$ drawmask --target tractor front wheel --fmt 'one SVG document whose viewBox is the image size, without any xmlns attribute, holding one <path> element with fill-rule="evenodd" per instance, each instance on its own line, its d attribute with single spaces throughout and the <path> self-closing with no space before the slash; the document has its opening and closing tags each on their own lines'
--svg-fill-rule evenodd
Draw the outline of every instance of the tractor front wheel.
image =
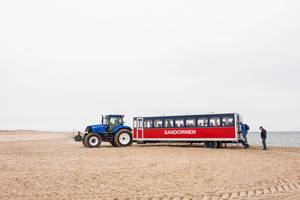
<svg viewBox="0 0 300 200">
<path fill-rule="evenodd" d="M 84 135 L 82 138 L 82 145 L 83 143 L 84 147 L 88 147 L 87 143 L 86 143 L 85 139 L 87 135 Z"/>
<path fill-rule="evenodd" d="M 89 133 L 89 134 L 85 136 L 83 144 L 84 142 L 85 144 L 83 145 L 85 145 L 90 148 L 96 148 L 100 146 L 102 141 L 101 138 L 98 134 L 93 133 Z"/>
<path fill-rule="evenodd" d="M 131 131 L 130 131 L 126 129 L 122 129 L 120 130 L 116 133 L 114 137 L 114 141 L 113 141 L 116 146 L 119 147 L 130 146 L 132 144 L 133 140 L 132 134 Z"/>
</svg>

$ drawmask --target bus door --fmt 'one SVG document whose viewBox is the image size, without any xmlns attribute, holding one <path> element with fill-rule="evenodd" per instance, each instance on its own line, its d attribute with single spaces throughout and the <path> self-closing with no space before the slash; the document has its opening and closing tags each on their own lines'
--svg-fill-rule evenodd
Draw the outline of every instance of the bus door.
<svg viewBox="0 0 300 200">
<path fill-rule="evenodd" d="M 144 122 L 143 118 L 137 118 L 137 139 L 143 138 L 144 136 L 144 131 L 143 122 Z"/>
<path fill-rule="evenodd" d="M 241 140 L 242 139 L 241 128 L 240 124 L 241 124 L 243 119 L 242 118 L 240 115 L 240 114 L 235 113 L 235 124 L 236 134 L 236 138 L 237 140 Z"/>
</svg>

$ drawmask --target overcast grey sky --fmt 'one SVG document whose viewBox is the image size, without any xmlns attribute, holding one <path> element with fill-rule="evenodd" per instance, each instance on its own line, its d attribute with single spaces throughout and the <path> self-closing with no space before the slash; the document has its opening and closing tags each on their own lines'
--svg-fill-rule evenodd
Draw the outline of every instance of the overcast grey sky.
<svg viewBox="0 0 300 200">
<path fill-rule="evenodd" d="M 300 1 L 278 0 L 254 0 L 250 1 L 230 0 L 190 1 L 162 0 L 142 1 L 138 0 L 92 1 L 61 0 L 57 1 L 10 0 L 0 2 L 0 129 L 20 129 L 61 130 L 84 129 L 86 125 L 99 123 L 101 114 L 117 113 L 126 115 L 126 121 L 131 125 L 133 116 L 155 115 L 194 114 L 212 112 L 239 112 L 254 131 L 260 124 L 271 130 L 300 130 L 300 78 Z"/>
</svg>

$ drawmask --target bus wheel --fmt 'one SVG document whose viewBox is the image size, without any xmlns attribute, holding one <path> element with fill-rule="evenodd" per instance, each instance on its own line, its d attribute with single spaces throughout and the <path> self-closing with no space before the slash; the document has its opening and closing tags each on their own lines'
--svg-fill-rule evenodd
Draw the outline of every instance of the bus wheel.
<svg viewBox="0 0 300 200">
<path fill-rule="evenodd" d="M 114 142 L 116 146 L 120 147 L 129 146 L 132 144 L 133 140 L 132 134 L 131 131 L 130 131 L 126 129 L 123 129 L 119 130 L 116 134 L 114 138 Z"/>
<path fill-rule="evenodd" d="M 217 146 L 217 142 L 213 141 L 209 141 L 205 142 L 205 147 L 208 148 L 216 148 Z"/>
<path fill-rule="evenodd" d="M 222 147 L 222 143 L 223 142 L 219 141 L 218 140 L 216 148 L 221 148 Z"/>
<path fill-rule="evenodd" d="M 88 134 L 85 138 L 84 141 L 89 148 L 96 148 L 100 146 L 102 141 L 100 136 L 99 135 L 94 133 L 92 133 Z"/>
</svg>

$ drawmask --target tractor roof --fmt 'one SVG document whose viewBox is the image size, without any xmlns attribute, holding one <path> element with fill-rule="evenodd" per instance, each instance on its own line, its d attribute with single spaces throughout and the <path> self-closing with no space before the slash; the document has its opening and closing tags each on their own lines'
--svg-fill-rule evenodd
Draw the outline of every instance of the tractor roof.
<svg viewBox="0 0 300 200">
<path fill-rule="evenodd" d="M 124 115 L 112 114 L 110 114 L 105 116 L 109 117 L 124 117 Z"/>
</svg>

